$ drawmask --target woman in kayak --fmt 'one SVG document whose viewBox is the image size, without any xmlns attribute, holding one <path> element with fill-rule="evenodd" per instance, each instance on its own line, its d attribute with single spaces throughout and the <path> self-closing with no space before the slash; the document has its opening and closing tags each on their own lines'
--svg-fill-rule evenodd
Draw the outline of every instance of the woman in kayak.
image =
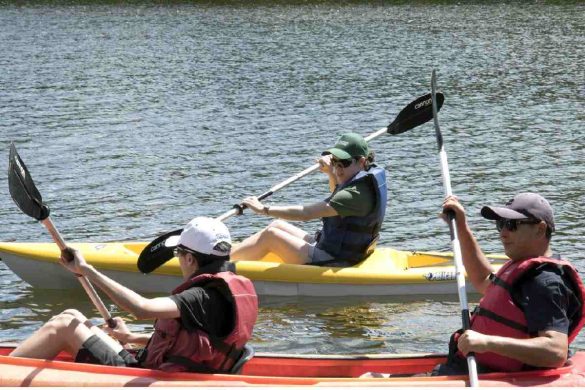
<svg viewBox="0 0 585 390">
<path fill-rule="evenodd" d="M 564 365 L 567 360 L 569 346 L 585 323 L 585 308 L 583 304 L 585 290 L 576 269 L 568 262 L 553 254 L 550 244 L 551 237 L 555 229 L 553 211 L 548 201 L 538 194 L 521 192 L 502 207 L 482 207 L 481 214 L 485 219 L 494 220 L 506 255 L 511 259 L 496 273 L 484 254 L 467 224 L 464 209 L 455 196 L 448 197 L 443 204 L 444 210 L 454 212 L 465 268 L 472 285 L 484 296 L 472 316 L 470 330 L 455 332 L 451 339 L 448 363 L 435 368 L 435 375 L 451 375 L 467 373 L 466 354 L 474 352 L 480 372 L 499 371 L 517 371 L 538 367 L 555 368 Z"/>
<path fill-rule="evenodd" d="M 74 261 L 69 262 L 62 257 L 62 263 L 69 271 L 86 277 L 101 289 L 119 306 L 141 319 L 156 318 L 154 334 L 131 333 L 122 319 L 115 317 L 116 327 L 107 329 L 114 339 L 94 325 L 80 311 L 69 309 L 54 317 L 14 350 L 10 356 L 51 359 L 64 350 L 74 356 L 76 362 L 81 362 L 117 366 L 135 366 L 172 371 L 227 372 L 232 368 L 250 337 L 257 315 L 257 297 L 251 281 L 233 273 L 233 264 L 229 262 L 231 247 L 231 238 L 226 225 L 214 219 L 199 217 L 192 220 L 183 230 L 180 236 L 168 238 L 166 245 L 174 248 L 185 281 L 175 289 L 170 296 L 150 299 L 141 296 L 104 275 L 87 263 L 79 251 L 69 248 L 74 256 Z M 135 357 L 122 347 L 128 344 L 147 345 Z"/>
<path fill-rule="evenodd" d="M 326 150 L 318 160 L 321 170 L 329 177 L 329 189 L 331 193 L 325 200 L 309 205 L 293 205 L 287 206 L 265 205 L 255 197 L 246 198 L 242 203 L 256 213 L 277 218 L 264 229 L 248 238 L 234 248 L 232 258 L 236 260 L 245 259 L 260 259 L 270 252 L 274 253 L 288 263 L 322 265 L 351 265 L 360 262 L 372 252 L 378 237 L 385 213 L 387 198 L 385 171 L 372 163 L 373 156 L 364 138 L 354 133 L 346 133 L 341 136 L 333 148 Z M 320 218 L 323 220 L 323 228 L 316 234 L 310 234 L 286 221 L 307 221 Z"/>
</svg>

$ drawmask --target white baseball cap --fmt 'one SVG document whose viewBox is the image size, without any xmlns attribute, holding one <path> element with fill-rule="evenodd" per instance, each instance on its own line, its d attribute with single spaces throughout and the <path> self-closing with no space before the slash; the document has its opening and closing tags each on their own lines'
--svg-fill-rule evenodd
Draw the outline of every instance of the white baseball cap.
<svg viewBox="0 0 585 390">
<path fill-rule="evenodd" d="M 187 224 L 180 235 L 169 237 L 165 242 L 165 247 L 171 247 L 182 246 L 186 248 L 203 254 L 219 256 L 226 256 L 230 254 L 230 250 L 225 251 L 216 246 L 222 242 L 228 243 L 231 247 L 231 238 L 228 228 L 219 220 L 207 217 L 196 217 Z"/>
</svg>

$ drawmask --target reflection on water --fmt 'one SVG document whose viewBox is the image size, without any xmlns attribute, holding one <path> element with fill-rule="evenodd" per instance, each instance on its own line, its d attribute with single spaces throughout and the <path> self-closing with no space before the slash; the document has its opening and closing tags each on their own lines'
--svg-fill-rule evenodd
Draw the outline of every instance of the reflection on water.
<svg viewBox="0 0 585 390">
<path fill-rule="evenodd" d="M 437 324 L 447 325 L 454 319 L 452 315 L 443 315 L 457 307 L 452 296 L 446 297 L 437 296 L 437 300 L 433 301 L 405 296 L 406 297 L 376 297 L 374 301 L 361 297 L 329 298 L 325 299 L 312 297 L 286 298 L 262 298 L 262 306 L 254 336 L 254 343 L 262 350 L 286 352 L 292 351 L 306 353 L 375 353 L 381 351 L 401 353 L 420 351 L 429 351 L 429 344 L 436 345 L 435 352 L 442 352 L 445 338 Z M 427 320 L 429 314 L 437 317 L 433 322 Z M 327 340 L 335 340 L 334 344 L 328 343 Z M 405 345 L 406 340 L 410 341 Z"/>
</svg>

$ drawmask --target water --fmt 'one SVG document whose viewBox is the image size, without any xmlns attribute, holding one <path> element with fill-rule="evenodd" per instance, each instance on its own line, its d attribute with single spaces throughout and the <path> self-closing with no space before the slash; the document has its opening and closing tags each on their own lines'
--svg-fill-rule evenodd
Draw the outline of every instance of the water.
<svg viewBox="0 0 585 390">
<path fill-rule="evenodd" d="M 408 102 L 430 90 L 430 72 L 435 67 L 446 101 L 440 116 L 454 190 L 466 207 L 469 221 L 485 251 L 501 252 L 495 229 L 478 215 L 481 205 L 502 203 L 519 191 L 539 191 L 553 203 L 558 225 L 553 248 L 585 270 L 582 173 L 585 169 L 584 113 L 585 93 L 585 7 L 582 2 L 344 2 L 176 2 L 164 5 L 85 2 L 74 4 L 22 3 L 15 5 L 0 2 L 0 158 L 1 181 L 5 182 L 9 142 L 14 141 L 51 210 L 54 222 L 68 241 L 149 240 L 161 233 L 182 226 L 192 215 L 218 216 L 247 195 L 257 195 L 307 167 L 346 130 L 368 135 L 387 125 Z M 449 334 L 461 325 L 456 295 L 431 299 L 368 299 L 264 298 L 252 345 L 258 350 L 299 353 L 445 352 Z M 448 229 L 438 218 L 443 192 L 433 127 L 429 124 L 397 136 L 383 136 L 372 143 L 378 160 L 389 167 L 390 202 L 380 245 L 417 250 L 450 250 Z M 0 342 L 21 341 L 53 315 L 70 306 L 92 314 L 92 307 L 83 292 L 44 291 L 30 288 L 0 262 Z M 18 211 L 4 185 L 0 187 L 0 241 L 49 241 L 44 228 Z M 312 203 L 324 197 L 328 186 L 321 174 L 313 174 L 271 196 L 270 204 Z M 242 239 L 266 224 L 269 219 L 249 214 L 226 221 L 236 239 Z M 134 330 L 151 329 L 147 322 L 131 322 Z M 307 231 L 317 229 L 317 222 L 303 224 Z M 582 335 L 575 346 L 585 348 Z"/>
</svg>

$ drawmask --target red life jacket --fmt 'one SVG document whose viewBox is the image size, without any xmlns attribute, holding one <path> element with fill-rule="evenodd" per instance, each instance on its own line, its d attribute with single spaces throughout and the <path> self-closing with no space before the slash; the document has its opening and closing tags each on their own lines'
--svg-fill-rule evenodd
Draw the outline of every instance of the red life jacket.
<svg viewBox="0 0 585 390">
<path fill-rule="evenodd" d="M 543 257 L 539 257 L 517 262 L 510 261 L 503 265 L 498 272 L 490 277 L 491 282 L 487 288 L 483 297 L 480 301 L 479 306 L 472 315 L 470 328 L 482 334 L 523 339 L 532 338 L 528 331 L 526 318 L 524 312 L 515 304 L 511 294 L 515 283 L 527 272 L 545 263 L 554 264 L 562 268 L 564 272 L 568 274 L 573 283 L 574 292 L 581 303 L 581 309 L 579 317 L 569 330 L 568 339 L 569 344 L 573 341 L 585 324 L 585 305 L 583 305 L 585 294 L 585 288 L 575 268 L 567 261 Z M 492 370 L 510 372 L 523 370 L 525 365 L 520 361 L 490 352 L 475 354 L 477 363 Z M 456 344 L 459 335 L 455 334 L 453 339 Z M 464 356 L 458 351 L 458 356 Z"/>
<path fill-rule="evenodd" d="M 226 284 L 233 298 L 234 310 L 234 327 L 231 333 L 220 339 L 211 336 L 203 330 L 187 331 L 182 325 L 180 319 L 161 319 L 156 321 L 154 334 L 149 341 L 145 352 L 146 356 L 141 362 L 140 366 L 172 372 L 183 371 L 216 372 L 226 372 L 232 367 L 246 343 L 251 337 L 258 310 L 258 302 L 255 290 L 251 281 L 241 276 L 228 272 L 222 272 L 215 274 L 205 274 L 199 275 L 185 282 L 176 288 L 172 293 L 177 294 L 189 288 L 216 283 Z"/>
</svg>

